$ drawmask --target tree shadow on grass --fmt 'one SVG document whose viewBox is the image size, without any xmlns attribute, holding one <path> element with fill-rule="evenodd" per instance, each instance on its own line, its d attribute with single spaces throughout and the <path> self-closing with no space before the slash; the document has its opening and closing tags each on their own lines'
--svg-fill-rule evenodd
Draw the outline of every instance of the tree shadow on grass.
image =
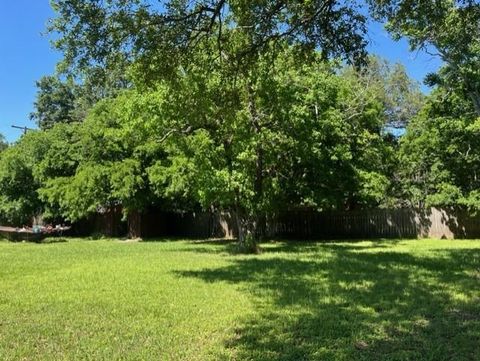
<svg viewBox="0 0 480 361">
<path fill-rule="evenodd" d="M 185 238 L 181 237 L 146 237 L 141 239 L 141 242 L 150 243 L 165 243 L 176 242 L 185 241 Z"/>
<path fill-rule="evenodd" d="M 343 241 L 335 240 L 308 241 L 302 240 L 275 240 L 265 241 L 260 248 L 260 253 L 266 253 L 309 254 L 321 251 L 320 246 L 329 246 L 333 247 L 364 250 L 368 248 L 387 248 L 400 242 L 402 240 L 388 239 L 380 239 L 373 241 L 369 241 L 371 245 L 360 244 L 368 241 L 363 239 Z M 187 250 L 191 252 L 215 254 L 221 253 L 233 255 L 244 254 L 239 248 L 237 239 L 214 238 L 200 239 L 191 239 L 183 237 L 153 237 L 151 238 L 143 238 L 140 242 L 147 243 L 161 243 L 184 242 L 191 247 Z"/>
<path fill-rule="evenodd" d="M 366 250 L 372 248 L 378 249 L 383 248 L 389 248 L 400 243 L 405 240 L 387 239 L 378 239 L 373 241 L 362 239 L 358 239 L 354 240 L 332 240 L 310 241 L 299 240 L 295 241 L 288 240 L 280 241 L 277 240 L 269 243 L 275 244 L 275 247 L 265 247 L 260 248 L 263 253 L 285 253 L 289 254 L 296 253 L 305 253 L 307 254 L 323 252 L 326 246 L 328 249 L 351 250 Z"/>
<path fill-rule="evenodd" d="M 231 282 L 250 294 L 256 309 L 254 314 L 246 315 L 226 344 L 227 349 L 233 350 L 239 360 L 474 360 L 480 359 L 480 281 L 478 277 L 480 254 L 478 249 L 438 250 L 439 254 L 431 256 L 415 256 L 409 253 L 381 252 L 358 252 L 356 246 L 316 245 L 318 258 L 299 255 L 266 254 L 260 257 L 244 257 L 232 260 L 230 266 L 196 271 L 178 271 L 183 276 L 199 278 L 207 282 Z"/>
<path fill-rule="evenodd" d="M 379 249 L 382 248 L 388 248 L 405 240 L 385 239 L 380 239 L 373 241 L 362 239 L 357 240 L 347 240 L 343 241 L 335 240 L 323 240 L 319 241 L 305 240 L 268 240 L 263 242 L 259 247 L 260 253 L 266 254 L 271 253 L 302 254 L 308 254 L 317 253 L 322 251 L 322 246 L 328 246 L 334 248 L 354 250 L 352 249 L 364 250 L 371 248 Z M 188 243 L 196 246 L 189 251 L 201 253 L 227 253 L 233 255 L 245 254 L 238 248 L 238 241 L 235 239 L 207 239 L 203 240 L 190 240 Z M 371 243 L 365 246 L 365 242 Z M 204 245 L 208 247 L 196 247 Z"/>
</svg>

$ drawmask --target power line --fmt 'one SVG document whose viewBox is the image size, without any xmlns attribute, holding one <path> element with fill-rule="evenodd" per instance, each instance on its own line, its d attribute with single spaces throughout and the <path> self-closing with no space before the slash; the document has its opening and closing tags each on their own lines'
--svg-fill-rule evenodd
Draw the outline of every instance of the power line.
<svg viewBox="0 0 480 361">
<path fill-rule="evenodd" d="M 22 127 L 22 126 L 13 125 L 10 127 L 23 130 L 23 133 L 26 134 L 28 130 L 29 131 L 33 130 L 35 129 L 29 128 L 25 126 Z"/>
</svg>

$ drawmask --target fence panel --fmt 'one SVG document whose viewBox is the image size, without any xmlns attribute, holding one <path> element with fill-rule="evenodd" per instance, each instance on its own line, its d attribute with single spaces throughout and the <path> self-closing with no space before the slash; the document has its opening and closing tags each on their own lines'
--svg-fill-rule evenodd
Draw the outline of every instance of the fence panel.
<svg viewBox="0 0 480 361">
<path fill-rule="evenodd" d="M 267 218 L 266 229 L 267 236 L 272 238 L 317 240 L 342 239 L 400 238 L 480 238 L 480 216 L 473 217 L 463 210 L 449 210 L 432 208 L 420 210 L 416 209 L 376 209 L 341 212 L 334 212 L 292 211 L 271 215 Z M 188 213 L 149 212 L 142 215 L 142 237 L 158 237 L 165 236 L 203 238 L 220 237 L 233 238 L 238 234 L 234 217 L 228 213 L 208 213 L 204 212 Z M 119 223 L 120 215 L 119 211 L 115 210 L 96 217 L 83 224 L 83 229 L 87 228 L 114 235 L 126 228 Z"/>
</svg>

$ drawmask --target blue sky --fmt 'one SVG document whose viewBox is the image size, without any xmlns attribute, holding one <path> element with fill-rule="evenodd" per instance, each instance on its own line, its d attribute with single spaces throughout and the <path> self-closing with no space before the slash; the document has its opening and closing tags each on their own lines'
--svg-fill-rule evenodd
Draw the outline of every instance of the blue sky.
<svg viewBox="0 0 480 361">
<path fill-rule="evenodd" d="M 61 55 L 51 49 L 48 37 L 40 35 L 45 31 L 47 20 L 54 15 L 49 4 L 49 0 L 0 0 L 0 117 L 0 131 L 10 142 L 16 140 L 21 134 L 21 130 L 10 128 L 12 124 L 31 127 L 35 127 L 34 122 L 30 121 L 28 116 L 32 110 L 36 92 L 35 81 L 44 75 L 53 74 L 55 66 Z M 410 76 L 420 81 L 428 73 L 436 70 L 440 64 L 439 60 L 426 54 L 409 52 L 406 41 L 393 42 L 380 24 L 370 24 L 370 41 L 369 50 L 388 59 L 393 62 L 400 62 L 405 65 Z"/>
<path fill-rule="evenodd" d="M 0 107 L 0 131 L 10 142 L 21 136 L 21 131 L 11 128 L 12 124 L 35 126 L 34 122 L 30 121 L 28 115 L 32 110 L 36 91 L 35 82 L 42 76 L 54 72 L 56 62 L 60 59 L 60 55 L 52 50 L 48 39 L 40 34 L 45 30 L 47 19 L 53 16 L 48 0 L 0 0 Z"/>
</svg>

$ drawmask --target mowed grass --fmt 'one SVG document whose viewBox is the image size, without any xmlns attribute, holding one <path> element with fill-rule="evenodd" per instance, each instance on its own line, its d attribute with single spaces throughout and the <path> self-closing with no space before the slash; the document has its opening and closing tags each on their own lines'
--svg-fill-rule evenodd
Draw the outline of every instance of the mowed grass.
<svg viewBox="0 0 480 361">
<path fill-rule="evenodd" d="M 38 244 L 0 242 L 0 360 L 302 360 L 480 360 L 480 241 L 434 240 L 343 242 L 334 243 L 270 243 L 262 245 L 262 255 L 235 255 L 230 252 L 232 245 L 224 242 L 179 241 L 139 242 L 70 240 L 64 243 Z"/>
</svg>

